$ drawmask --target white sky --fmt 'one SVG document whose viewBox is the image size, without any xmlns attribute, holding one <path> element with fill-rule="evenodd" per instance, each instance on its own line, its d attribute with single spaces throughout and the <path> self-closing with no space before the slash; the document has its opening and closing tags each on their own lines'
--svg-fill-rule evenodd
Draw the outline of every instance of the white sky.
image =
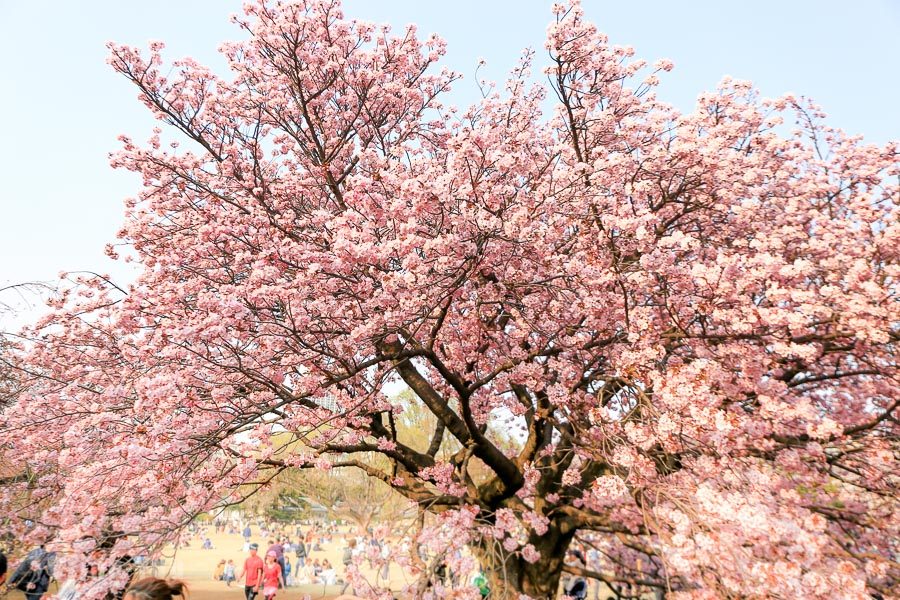
<svg viewBox="0 0 900 600">
<path fill-rule="evenodd" d="M 105 259 L 103 245 L 114 240 L 123 216 L 123 199 L 138 192 L 138 182 L 132 175 L 109 168 L 106 155 L 117 147 L 116 137 L 123 132 L 143 141 L 154 124 L 130 85 L 105 64 L 107 39 L 142 46 L 149 40 L 165 40 L 169 59 L 189 55 L 214 66 L 222 64 L 215 50 L 220 42 L 240 36 L 227 17 L 241 8 L 237 0 L 79 0 L 0 0 L 0 112 L 3 116 L 0 153 L 0 284 L 54 279 L 60 270 L 94 270 L 127 279 L 127 268 Z M 713 0 L 645 0 L 641 2 L 582 0 L 586 12 L 615 43 L 635 45 L 638 56 L 651 61 L 663 57 L 675 60 L 676 68 L 663 79 L 659 97 L 687 111 L 698 93 L 713 87 L 725 74 L 754 81 L 766 96 L 774 96 L 789 91 L 813 97 L 829 114 L 829 123 L 878 143 L 900 138 L 900 79 L 900 0 L 756 0 L 752 2 Z M 437 32 L 448 41 L 447 65 L 467 75 L 454 89 L 454 102 L 462 106 L 477 97 L 473 74 L 479 56 L 489 61 L 483 75 L 500 82 L 526 45 L 538 49 L 537 67 L 541 65 L 543 35 L 550 16 L 548 0 L 457 0 L 453 2 L 402 0 L 346 0 L 345 12 L 350 16 L 395 24 L 417 23 L 422 34 Z"/>
</svg>

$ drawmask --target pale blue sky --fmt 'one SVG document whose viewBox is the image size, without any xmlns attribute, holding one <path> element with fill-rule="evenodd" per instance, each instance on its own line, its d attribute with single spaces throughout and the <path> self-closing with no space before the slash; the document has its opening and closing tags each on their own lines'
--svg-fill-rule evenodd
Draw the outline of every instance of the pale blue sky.
<svg viewBox="0 0 900 600">
<path fill-rule="evenodd" d="M 4 120 L 0 142 L 0 287 L 11 281 L 54 279 L 59 270 L 97 270 L 123 276 L 125 271 L 103 257 L 104 244 L 113 241 L 122 219 L 122 199 L 136 192 L 138 183 L 131 175 L 110 170 L 106 154 L 117 147 L 116 136 L 123 132 L 145 140 L 153 124 L 131 87 L 105 64 L 105 41 L 112 40 L 143 46 L 151 39 L 166 41 L 170 59 L 188 54 L 211 65 L 221 64 L 215 49 L 221 41 L 240 36 L 227 17 L 241 7 L 238 0 L 155 0 L 149 3 L 130 0 L 0 0 L 0 112 Z M 720 0 L 584 0 L 585 11 L 615 43 L 634 45 L 640 58 L 671 58 L 677 67 L 663 79 L 660 97 L 687 111 L 698 93 L 713 87 L 725 74 L 754 81 L 766 96 L 774 96 L 789 91 L 813 97 L 829 113 L 829 123 L 877 142 L 900 138 L 900 77 L 900 0 L 756 0 L 743 2 Z M 448 42 L 447 64 L 467 77 L 457 84 L 453 99 L 459 106 L 476 98 L 473 71 L 479 56 L 488 60 L 485 76 L 501 81 L 526 45 L 537 48 L 540 65 L 544 30 L 549 19 L 550 1 L 479 1 L 347 0 L 346 14 L 399 26 L 415 21 L 423 34 L 438 31 Z"/>
</svg>

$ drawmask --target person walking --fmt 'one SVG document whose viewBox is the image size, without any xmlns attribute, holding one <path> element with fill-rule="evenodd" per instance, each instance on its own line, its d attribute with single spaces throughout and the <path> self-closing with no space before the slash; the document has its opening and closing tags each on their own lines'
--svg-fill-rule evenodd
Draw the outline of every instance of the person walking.
<svg viewBox="0 0 900 600">
<path fill-rule="evenodd" d="M 296 555 L 298 569 L 305 567 L 307 556 L 307 549 L 306 545 L 302 536 L 301 536 L 295 546 L 295 557 Z"/>
<path fill-rule="evenodd" d="M 262 559 L 257 554 L 259 544 L 253 543 L 249 547 L 249 556 L 245 561 L 241 572 L 236 579 L 240 580 L 244 579 L 244 590 L 246 600 L 255 600 L 262 583 L 262 577 L 264 564 Z"/>
<path fill-rule="evenodd" d="M 40 600 L 49 588 L 55 554 L 46 552 L 42 546 L 31 551 L 19 565 L 10 578 L 9 585 L 15 587 L 24 593 L 26 600 Z"/>
<path fill-rule="evenodd" d="M 245 541 L 245 544 L 249 544 L 250 542 L 251 537 L 252 533 L 251 528 L 249 524 L 246 524 L 243 530 L 242 534 Z"/>
<path fill-rule="evenodd" d="M 263 569 L 263 594 L 265 600 L 274 600 L 279 587 L 285 587 L 285 582 L 281 565 L 278 561 L 275 551 L 268 551 Z"/>
<path fill-rule="evenodd" d="M 174 596 L 186 597 L 187 588 L 184 582 L 177 580 L 168 580 L 149 577 L 140 580 L 132 584 L 126 591 L 123 600 L 172 600 Z"/>
</svg>

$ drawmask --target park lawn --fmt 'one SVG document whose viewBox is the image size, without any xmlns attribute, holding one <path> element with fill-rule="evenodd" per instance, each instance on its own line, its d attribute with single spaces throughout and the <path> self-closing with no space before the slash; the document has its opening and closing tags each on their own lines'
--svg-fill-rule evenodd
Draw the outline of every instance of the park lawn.
<svg viewBox="0 0 900 600">
<path fill-rule="evenodd" d="M 189 600 L 237 600 L 243 598 L 243 586 L 235 582 L 230 588 L 220 581 L 214 581 L 211 576 L 220 559 L 233 559 L 239 572 L 246 555 L 242 552 L 243 540 L 240 535 L 216 534 L 211 532 L 209 536 L 213 543 L 214 550 L 201 550 L 201 540 L 192 540 L 190 547 L 166 553 L 165 564 L 145 571 L 147 575 L 185 580 L 189 587 Z M 294 586 L 278 592 L 277 600 L 300 600 L 306 595 L 314 599 L 330 598 L 340 594 L 342 585 L 327 586 L 319 585 Z M 322 551 L 310 551 L 310 559 L 327 559 L 335 566 L 339 577 L 343 576 L 342 558 L 344 545 L 343 537 L 337 535 L 330 544 L 324 544 Z M 397 565 L 391 565 L 391 587 L 398 590 L 413 579 L 405 575 Z M 25 596 L 20 592 L 11 590 L 7 600 L 22 600 Z M 259 543 L 262 555 L 270 540 L 257 537 L 252 540 Z M 370 580 L 374 580 L 374 574 L 364 566 L 362 570 Z M 293 565 L 295 561 L 293 554 L 289 554 Z M 51 593 L 57 589 L 55 585 L 50 588 Z"/>
</svg>

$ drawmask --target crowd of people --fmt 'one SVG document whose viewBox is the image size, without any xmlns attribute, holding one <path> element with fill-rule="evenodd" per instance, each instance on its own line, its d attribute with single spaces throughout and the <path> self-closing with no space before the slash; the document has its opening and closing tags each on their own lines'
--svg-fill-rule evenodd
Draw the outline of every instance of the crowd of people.
<svg viewBox="0 0 900 600">
<path fill-rule="evenodd" d="M 213 547 L 210 528 L 217 534 L 235 535 L 235 551 L 241 550 L 242 558 L 224 556 L 215 563 L 212 578 L 227 587 L 241 587 L 246 600 L 275 600 L 281 590 L 294 586 L 341 586 L 340 593 L 360 593 L 354 586 L 366 583 L 359 575 L 367 570 L 366 577 L 371 584 L 382 585 L 389 582 L 393 551 L 405 556 L 411 548 L 409 539 L 380 538 L 370 530 L 352 529 L 334 522 L 309 522 L 286 524 L 260 522 L 193 522 L 179 542 L 178 547 L 190 547 L 192 542 L 203 541 L 198 547 L 203 554 L 208 550 L 219 552 L 231 545 L 227 538 L 215 537 L 220 549 Z M 0 581 L 21 590 L 27 600 L 42 600 L 50 587 L 55 555 L 39 546 L 20 560 L 6 582 L 6 557 L 0 554 Z M 489 585 L 484 574 L 457 574 L 440 563 L 432 576 L 432 584 L 450 591 L 462 586 L 474 585 L 484 598 L 489 595 Z M 141 579 L 143 583 L 123 598 L 131 600 L 153 600 L 180 593 L 184 586 L 159 579 L 152 586 L 147 579 Z M 137 574 L 156 573 L 145 569 L 158 564 L 128 559 Z M 75 599 L 80 594 L 68 592 L 69 582 L 61 582 L 55 597 Z M 572 597 L 585 598 L 576 585 L 570 592 Z M 434 557 L 422 556 L 423 562 L 431 564 Z M 264 545 L 253 540 L 260 538 L 268 542 Z"/>
<path fill-rule="evenodd" d="M 335 524 L 309 526 L 305 534 L 298 526 L 295 539 L 288 538 L 286 527 L 269 524 L 258 525 L 258 530 L 262 535 L 275 534 L 283 537 L 273 537 L 264 555 L 259 556 L 259 544 L 250 542 L 252 531 L 249 524 L 243 528 L 244 546 L 247 555 L 239 571 L 233 559 L 221 559 L 215 569 L 214 578 L 229 587 L 236 582 L 243 584 L 245 596 L 248 600 L 253 600 L 260 596 L 265 600 L 274 600 L 279 590 L 295 584 L 320 583 L 324 585 L 334 585 L 341 582 L 335 568 L 327 558 L 306 560 L 311 552 L 323 550 L 321 545 L 332 542 L 338 530 Z M 34 549 L 21 559 L 12 574 L 7 576 L 7 557 L 0 552 L 0 592 L 8 586 L 22 591 L 27 600 L 42 600 L 48 593 L 53 574 L 55 553 L 46 551 L 42 546 Z M 142 584 L 124 595 L 125 599 L 138 600 L 167 598 L 166 594 L 180 594 L 183 587 L 182 583 L 170 588 L 165 580 L 154 580 L 144 579 Z M 206 526 L 194 523 L 190 527 L 178 545 L 182 547 L 190 547 L 192 539 L 203 539 L 201 548 L 205 550 L 214 549 Z M 73 598 L 78 596 L 69 591 L 70 585 L 65 583 L 59 587 L 56 596 Z M 238 533 L 234 527 L 217 522 L 213 524 L 217 533 L 227 532 Z"/>
<path fill-rule="evenodd" d="M 230 586 L 236 581 L 243 584 L 246 599 L 253 600 L 261 592 L 264 600 L 272 600 L 280 589 L 299 585 L 320 584 L 324 586 L 346 584 L 346 569 L 358 556 L 358 547 L 361 542 L 377 546 L 380 554 L 382 545 L 375 540 L 353 537 L 342 533 L 336 523 L 274 524 L 260 521 L 255 524 L 243 523 L 239 530 L 244 543 L 242 549 L 247 555 L 242 568 L 237 572 L 233 560 L 221 559 L 215 568 L 213 578 Z M 327 556 L 313 557 L 313 553 L 324 552 L 324 548 L 340 539 L 346 540 L 342 572 L 341 574 Z M 216 533 L 236 533 L 239 529 L 233 524 L 217 522 L 212 523 Z M 260 547 L 258 543 L 252 542 L 255 528 L 259 536 L 268 537 L 269 541 L 264 556 L 259 555 Z M 387 579 L 388 573 L 386 567 L 381 573 Z"/>
<path fill-rule="evenodd" d="M 310 585 L 341 585 L 341 594 L 352 590 L 350 568 L 367 567 L 373 583 L 382 585 L 390 581 L 392 550 L 409 553 L 409 542 L 404 546 L 401 541 L 380 538 L 371 531 L 353 530 L 332 522 L 272 523 L 261 519 L 253 522 L 216 521 L 206 526 L 199 526 L 194 532 L 194 536 L 204 540 L 203 548 L 207 547 L 208 527 L 212 527 L 216 534 L 240 535 L 243 542 L 241 549 L 245 557 L 239 570 L 233 559 L 221 557 L 213 572 L 213 579 L 224 583 L 226 587 L 242 585 L 246 600 L 272 600 L 281 588 Z M 435 583 L 450 589 L 473 583 L 486 597 L 490 591 L 485 576 L 460 577 L 444 567 L 434 574 Z M 255 539 L 269 540 L 265 546 L 253 541 Z M 331 563 L 337 555 L 341 557 L 337 564 Z M 398 544 L 397 549 L 392 549 L 392 544 Z"/>
</svg>

